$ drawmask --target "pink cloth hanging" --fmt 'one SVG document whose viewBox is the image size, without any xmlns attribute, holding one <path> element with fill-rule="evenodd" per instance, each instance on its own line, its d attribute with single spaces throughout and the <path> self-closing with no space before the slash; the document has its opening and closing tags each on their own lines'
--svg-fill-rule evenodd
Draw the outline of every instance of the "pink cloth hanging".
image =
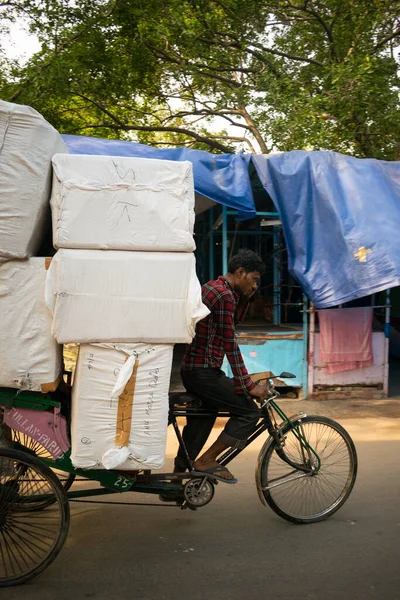
<svg viewBox="0 0 400 600">
<path fill-rule="evenodd" d="M 326 372 L 331 374 L 351 370 L 368 367 L 373 364 L 372 343 L 372 323 L 373 311 L 372 307 L 364 307 L 360 308 L 353 308 L 322 310 L 318 311 L 320 327 L 320 361 L 326 365 Z"/>
</svg>

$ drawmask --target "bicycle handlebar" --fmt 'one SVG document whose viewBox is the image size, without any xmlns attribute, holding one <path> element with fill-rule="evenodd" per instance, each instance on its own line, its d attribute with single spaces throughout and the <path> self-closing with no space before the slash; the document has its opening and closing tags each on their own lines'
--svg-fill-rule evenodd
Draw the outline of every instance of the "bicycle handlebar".
<svg viewBox="0 0 400 600">
<path fill-rule="evenodd" d="M 261 408 L 265 407 L 268 402 L 272 399 L 274 399 L 280 396 L 279 392 L 275 389 L 274 383 L 273 381 L 273 377 L 265 377 L 267 378 L 262 378 L 256 381 L 256 385 L 260 385 L 261 382 L 266 381 L 268 385 L 266 385 L 269 396 L 268 398 L 265 398 L 260 406 Z"/>
</svg>

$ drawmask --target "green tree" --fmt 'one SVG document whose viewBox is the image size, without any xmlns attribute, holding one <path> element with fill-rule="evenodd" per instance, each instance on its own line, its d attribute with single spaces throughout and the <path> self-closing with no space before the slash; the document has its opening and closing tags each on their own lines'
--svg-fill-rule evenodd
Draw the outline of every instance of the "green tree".
<svg viewBox="0 0 400 600">
<path fill-rule="evenodd" d="M 154 0 L 76 0 L 72 2 L 57 0 L 16 1 L 3 3 L 3 20 L 23 16 L 42 43 L 42 50 L 24 66 L 13 65 L 0 80 L 0 93 L 3 98 L 32 105 L 63 132 L 132 139 L 156 145 L 181 145 L 221 152 L 239 149 L 255 150 L 330 149 L 355 155 L 395 160 L 400 158 L 399 83 L 397 44 L 400 38 L 400 7 L 397 0 Z M 232 125 L 242 134 L 230 135 Z"/>
</svg>

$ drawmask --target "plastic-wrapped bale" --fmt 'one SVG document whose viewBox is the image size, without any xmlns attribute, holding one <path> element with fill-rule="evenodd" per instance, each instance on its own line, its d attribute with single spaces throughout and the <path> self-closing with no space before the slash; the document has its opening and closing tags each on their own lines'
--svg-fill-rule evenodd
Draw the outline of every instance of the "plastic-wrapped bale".
<svg viewBox="0 0 400 600">
<path fill-rule="evenodd" d="M 42 392 L 54 391 L 57 387 L 62 367 L 62 347 L 57 344 L 51 333 L 52 318 L 45 304 L 45 281 L 49 258 L 32 258 L 24 261 L 15 260 L 6 262 L 0 266 L 0 387 L 5 387 Z"/>
<path fill-rule="evenodd" d="M 80 348 L 75 375 L 72 396 L 72 411 L 71 434 L 72 441 L 71 460 L 76 468 L 113 468 L 133 470 L 162 468 L 165 458 L 168 418 L 168 396 L 173 354 L 173 345 L 158 345 L 136 344 L 125 345 L 109 344 L 82 344 Z"/>
<path fill-rule="evenodd" d="M 60 135 L 40 114 L 30 107 L 0 101 L 0 263 L 12 259 L 23 259 L 35 254 L 41 243 L 47 216 L 49 216 L 49 206 L 52 178 L 52 156 L 56 153 L 66 153 L 67 149 Z"/>
<path fill-rule="evenodd" d="M 52 332 L 59 343 L 134 342 L 157 343 L 190 343 L 194 336 L 196 323 L 210 312 L 202 302 L 201 287 L 196 275 L 194 254 L 190 253 L 168 253 L 61 249 L 56 254 L 49 269 L 46 286 L 46 302 L 53 315 Z"/>
<path fill-rule="evenodd" d="M 54 176 L 51 200 L 54 244 L 56 248 L 103 249 L 141 251 L 169 251 L 190 252 L 195 249 L 193 230 L 195 217 L 194 208 L 194 183 L 191 162 L 183 162 L 127 157 L 71 155 L 59 154 L 53 157 Z"/>
</svg>

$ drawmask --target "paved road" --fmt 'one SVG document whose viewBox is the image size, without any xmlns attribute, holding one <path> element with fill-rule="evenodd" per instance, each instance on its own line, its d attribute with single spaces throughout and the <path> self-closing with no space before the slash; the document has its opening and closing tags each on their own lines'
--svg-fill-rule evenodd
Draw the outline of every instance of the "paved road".
<svg viewBox="0 0 400 600">
<path fill-rule="evenodd" d="M 354 437 L 359 455 L 359 474 L 355 489 L 344 507 L 326 522 L 305 526 L 296 526 L 282 520 L 260 503 L 254 486 L 254 471 L 257 449 L 247 451 L 233 465 L 235 474 L 241 479 L 236 486 L 219 485 L 212 503 L 198 512 L 175 509 L 74 504 L 70 532 L 67 543 L 58 559 L 35 581 L 25 586 L 0 591 L 7 600 L 115 600 L 227 600 L 255 600 L 271 598 L 279 600 L 400 600 L 400 418 L 371 418 L 371 411 L 364 417 L 342 419 L 340 406 L 336 410 L 340 421 Z M 153 500 L 147 496 L 119 495 L 118 500 Z M 335 410 L 327 405 L 324 410 L 317 411 L 332 414 Z M 169 443 L 169 452 L 172 457 L 173 447 Z"/>
</svg>

